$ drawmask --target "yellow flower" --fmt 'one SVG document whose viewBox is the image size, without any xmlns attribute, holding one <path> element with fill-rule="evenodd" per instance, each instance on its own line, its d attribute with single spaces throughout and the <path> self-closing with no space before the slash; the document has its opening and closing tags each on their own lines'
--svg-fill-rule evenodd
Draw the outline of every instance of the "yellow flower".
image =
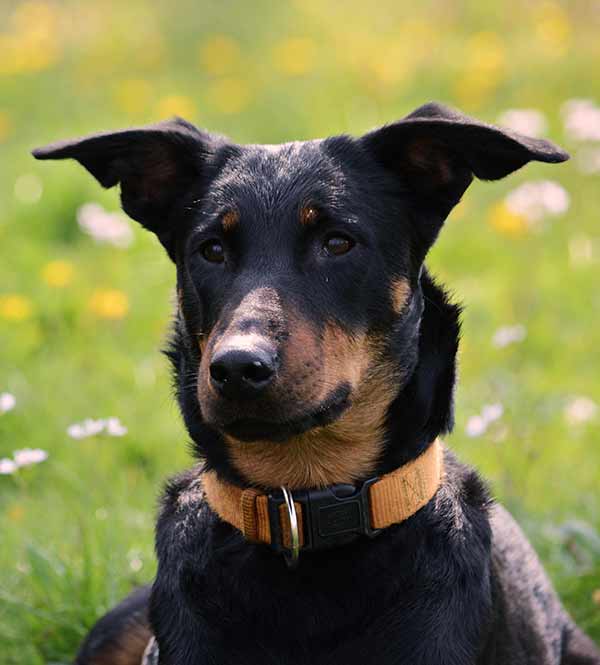
<svg viewBox="0 0 600 665">
<path fill-rule="evenodd" d="M 129 303 L 127 295 L 121 291 L 113 289 L 96 289 L 93 293 L 89 303 L 89 308 L 94 315 L 100 318 L 116 320 L 121 319 L 129 312 Z"/>
<path fill-rule="evenodd" d="M 159 116 L 164 117 L 175 115 L 188 118 L 194 115 L 196 111 L 194 102 L 188 97 L 181 95 L 170 95 L 161 99 L 158 104 L 157 109 Z"/>
<path fill-rule="evenodd" d="M 276 66 L 284 73 L 291 76 L 299 76 L 305 74 L 314 68 L 315 63 L 317 56 L 317 50 L 315 42 L 311 39 L 306 37 L 297 37 L 285 39 L 275 46 L 273 56 Z"/>
<path fill-rule="evenodd" d="M 12 522 L 21 522 L 25 514 L 24 508 L 20 504 L 16 504 L 12 506 L 7 510 L 7 515 L 8 519 Z"/>
<path fill-rule="evenodd" d="M 466 47 L 466 68 L 462 76 L 458 81 L 455 87 L 455 93 L 460 104 L 470 108 L 477 108 L 495 91 L 505 74 L 507 57 L 505 44 L 495 32 L 478 32 L 468 40 Z"/>
<path fill-rule="evenodd" d="M 1 296 L 0 297 L 0 318 L 13 321 L 19 321 L 27 319 L 32 315 L 33 308 L 30 300 L 25 297 L 18 294 L 6 294 Z"/>
<path fill-rule="evenodd" d="M 536 36 L 541 47 L 545 54 L 551 57 L 560 57 L 565 54 L 568 48 L 571 36 L 571 25 L 569 17 L 565 10 L 558 3 L 552 2 L 542 3 L 537 11 L 534 20 Z"/>
<path fill-rule="evenodd" d="M 519 215 L 509 210 L 504 202 L 499 202 L 493 206 L 489 214 L 488 220 L 490 225 L 498 232 L 506 235 L 518 237 L 523 235 L 527 232 L 528 228 L 527 220 L 521 215 Z"/>
<path fill-rule="evenodd" d="M 240 112 L 248 103 L 250 99 L 250 91 L 248 86 L 244 80 L 236 78 L 225 78 L 214 82 L 207 90 L 207 96 L 210 102 L 221 112 L 227 114 L 234 114 Z"/>
<path fill-rule="evenodd" d="M 152 95 L 152 86 L 148 81 L 141 79 L 127 79 L 117 83 L 113 92 L 113 97 L 118 108 L 130 114 L 138 114 L 142 113 L 148 108 Z"/>
<path fill-rule="evenodd" d="M 12 123 L 8 113 L 0 110 L 0 142 L 4 141 L 8 137 L 11 132 L 12 127 Z"/>
<path fill-rule="evenodd" d="M 216 35 L 200 46 L 200 63 L 203 69 L 208 73 L 214 75 L 220 75 L 231 73 L 238 65 L 240 61 L 240 50 L 237 42 L 231 37 L 224 35 Z"/>
<path fill-rule="evenodd" d="M 60 260 L 55 260 L 46 264 L 42 270 L 42 278 L 49 286 L 57 288 L 62 288 L 66 286 L 71 282 L 74 275 L 74 268 L 72 264 L 66 261 Z"/>
</svg>

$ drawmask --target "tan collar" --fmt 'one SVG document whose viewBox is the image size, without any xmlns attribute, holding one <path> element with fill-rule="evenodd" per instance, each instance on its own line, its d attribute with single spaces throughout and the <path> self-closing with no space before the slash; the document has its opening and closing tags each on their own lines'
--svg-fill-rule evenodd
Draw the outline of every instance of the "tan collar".
<svg viewBox="0 0 600 665">
<path fill-rule="evenodd" d="M 318 490 L 288 491 L 284 488 L 268 495 L 255 489 L 243 489 L 219 480 L 215 472 L 204 472 L 203 487 L 208 504 L 223 519 L 241 531 L 248 540 L 268 544 L 278 551 L 288 554 L 292 552 L 292 558 L 297 559 L 298 551 L 320 549 L 352 541 L 362 534 L 373 536 L 380 530 L 408 519 L 432 499 L 440 485 L 443 472 L 443 448 L 438 438 L 418 458 L 384 476 L 368 481 L 360 489 L 350 485 L 335 485 Z M 291 498 L 287 504 L 285 495 Z"/>
</svg>

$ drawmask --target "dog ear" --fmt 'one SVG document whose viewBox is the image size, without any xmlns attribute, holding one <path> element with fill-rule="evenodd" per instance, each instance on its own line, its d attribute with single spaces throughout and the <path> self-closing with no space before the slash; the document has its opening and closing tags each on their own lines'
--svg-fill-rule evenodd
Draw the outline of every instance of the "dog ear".
<svg viewBox="0 0 600 665">
<path fill-rule="evenodd" d="M 81 138 L 59 142 L 32 151 L 35 158 L 43 160 L 72 158 L 78 160 L 106 189 L 120 183 L 122 207 L 128 215 L 156 234 L 172 258 L 174 253 L 173 231 L 169 218 L 175 204 L 201 175 L 204 161 L 213 148 L 216 138 L 199 130 L 191 124 L 180 118 L 142 127 L 114 132 L 101 133 Z"/>
<path fill-rule="evenodd" d="M 554 163 L 563 162 L 569 158 L 568 154 L 548 141 L 524 136 L 512 131 L 485 124 L 437 103 L 429 103 L 417 109 L 400 121 L 372 131 L 360 139 L 362 143 L 378 162 L 398 176 L 407 193 L 414 196 L 420 209 L 430 213 L 429 229 L 420 229 L 428 248 L 433 242 L 445 218 L 460 199 L 474 177 L 484 180 L 501 179 L 531 161 Z"/>
</svg>

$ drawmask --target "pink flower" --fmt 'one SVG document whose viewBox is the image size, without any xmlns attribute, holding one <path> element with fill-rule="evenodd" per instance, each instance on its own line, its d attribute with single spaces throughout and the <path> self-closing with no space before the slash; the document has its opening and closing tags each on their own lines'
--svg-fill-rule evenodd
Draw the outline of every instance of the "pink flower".
<svg viewBox="0 0 600 665">
<path fill-rule="evenodd" d="M 5 393 L 0 393 L 0 414 L 2 414 L 12 410 L 16 405 L 16 398 L 11 394 L 7 392 L 3 392 Z"/>
<path fill-rule="evenodd" d="M 48 458 L 48 453 L 41 449 L 24 448 L 13 452 L 14 461 L 17 467 L 24 467 L 40 463 L 44 461 Z"/>
<path fill-rule="evenodd" d="M 77 213 L 77 221 L 82 231 L 94 239 L 97 243 L 108 244 L 121 248 L 125 248 L 130 246 L 133 240 L 133 233 L 131 227 L 125 217 L 119 213 L 109 213 L 100 205 L 96 203 L 86 203 L 80 207 Z"/>
<path fill-rule="evenodd" d="M 8 475 L 13 474 L 17 471 L 18 467 L 16 463 L 12 459 L 6 458 L 2 458 L 0 461 L 0 475 Z"/>
<path fill-rule="evenodd" d="M 498 123 L 505 127 L 522 134 L 534 137 L 542 136 L 547 130 L 548 123 L 543 113 L 534 109 L 508 109 L 499 116 Z"/>
</svg>

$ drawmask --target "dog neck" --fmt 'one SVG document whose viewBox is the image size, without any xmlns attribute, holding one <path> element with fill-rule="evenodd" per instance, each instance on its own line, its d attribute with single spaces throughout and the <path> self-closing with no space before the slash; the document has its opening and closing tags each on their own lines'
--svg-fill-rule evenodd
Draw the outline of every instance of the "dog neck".
<svg viewBox="0 0 600 665">
<path fill-rule="evenodd" d="M 218 516 L 241 532 L 248 541 L 270 545 L 275 551 L 283 553 L 291 566 L 296 565 L 301 551 L 316 551 L 350 543 L 364 535 L 372 537 L 384 529 L 407 520 L 432 500 L 440 485 L 443 474 L 443 452 L 441 443 L 437 438 L 420 456 L 396 470 L 379 478 L 373 478 L 359 486 L 335 485 L 321 489 L 290 492 L 285 487 L 279 492 L 262 493 L 254 488 L 243 489 L 221 480 L 214 471 L 204 472 L 202 480 L 204 494 L 209 505 Z"/>
</svg>

